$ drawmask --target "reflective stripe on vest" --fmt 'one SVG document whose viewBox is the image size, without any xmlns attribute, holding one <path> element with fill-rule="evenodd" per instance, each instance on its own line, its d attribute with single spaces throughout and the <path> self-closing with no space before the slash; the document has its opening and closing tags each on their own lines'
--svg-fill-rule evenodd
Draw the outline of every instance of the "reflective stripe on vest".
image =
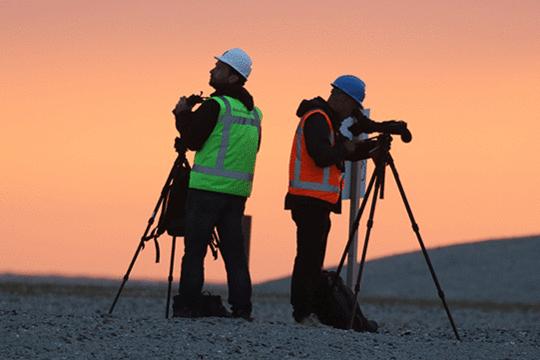
<svg viewBox="0 0 540 360">
<path fill-rule="evenodd" d="M 330 139 L 331 144 L 334 145 L 334 136 L 333 127 L 326 113 L 317 109 L 305 114 L 302 118 L 297 128 L 291 156 L 290 171 L 289 192 L 292 194 L 315 197 L 333 203 L 338 201 L 341 190 L 341 171 L 334 165 L 323 168 L 317 167 L 314 162 L 309 156 L 305 147 L 305 142 L 303 128 L 306 119 L 311 115 L 315 113 L 321 113 L 326 119 L 331 130 Z M 322 177 L 322 181 L 318 182 L 301 180 L 303 173 L 308 173 L 307 176 Z"/>
<path fill-rule="evenodd" d="M 218 121 L 218 125 L 222 125 L 222 128 L 216 125 L 211 136 L 207 142 L 214 141 L 212 135 L 219 135 L 221 139 L 219 144 L 205 144 L 201 150 L 196 154 L 194 164 L 192 170 L 192 176 L 195 181 L 189 182 L 191 187 L 208 190 L 228 193 L 245 196 L 249 196 L 251 189 L 251 184 L 247 190 L 246 185 L 234 185 L 234 181 L 225 184 L 225 180 L 219 180 L 219 178 L 212 179 L 209 177 L 217 177 L 246 182 L 253 182 L 253 171 L 256 152 L 256 148 L 250 149 L 253 162 L 245 165 L 244 167 L 249 168 L 249 171 L 242 171 L 229 169 L 225 168 L 226 161 L 231 155 L 227 153 L 231 138 L 235 136 L 231 131 L 232 125 L 251 126 L 256 128 L 259 135 L 261 123 L 259 110 L 256 108 L 249 112 L 237 106 L 233 109 L 231 102 L 227 97 L 219 97 L 213 99 L 219 102 L 222 108 Z M 215 158 L 211 165 L 207 164 L 201 164 L 205 161 L 199 159 L 203 157 L 206 159 Z M 196 174 L 208 175 L 204 179 Z M 211 186 L 208 182 L 212 182 Z"/>
</svg>

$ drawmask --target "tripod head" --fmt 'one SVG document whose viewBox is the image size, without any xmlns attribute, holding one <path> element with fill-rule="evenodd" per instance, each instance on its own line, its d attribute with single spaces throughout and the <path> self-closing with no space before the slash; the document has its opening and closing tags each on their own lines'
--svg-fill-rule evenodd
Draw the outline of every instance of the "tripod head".
<svg viewBox="0 0 540 360">
<path fill-rule="evenodd" d="M 370 157 L 372 158 L 376 165 L 382 165 L 386 165 L 386 157 L 385 155 L 389 154 L 390 146 L 393 139 L 391 135 L 387 133 L 383 133 L 375 137 L 368 139 L 375 142 L 376 144 L 374 148 L 370 150 Z M 385 161 L 381 164 L 380 164 L 381 160 Z"/>
<path fill-rule="evenodd" d="M 386 165 L 390 164 L 392 160 L 391 156 L 389 152 L 392 139 L 391 134 L 385 133 L 371 139 L 376 142 L 376 146 L 370 151 L 370 155 L 374 162 L 376 167 L 375 171 L 377 175 L 377 180 L 380 186 L 379 198 L 384 200 L 384 195 L 385 173 Z"/>
<path fill-rule="evenodd" d="M 174 146 L 176 151 L 179 155 L 183 155 L 185 158 L 185 154 L 187 153 L 187 147 L 183 142 L 181 137 L 176 137 Z"/>
</svg>

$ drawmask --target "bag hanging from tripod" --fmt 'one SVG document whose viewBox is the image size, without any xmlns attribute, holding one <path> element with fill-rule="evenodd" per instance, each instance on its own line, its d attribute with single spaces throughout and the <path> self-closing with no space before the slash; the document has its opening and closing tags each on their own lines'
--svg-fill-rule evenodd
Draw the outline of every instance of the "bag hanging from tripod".
<svg viewBox="0 0 540 360">
<path fill-rule="evenodd" d="M 189 185 L 191 168 L 188 161 L 184 158 L 183 162 L 176 164 L 174 170 L 171 183 L 163 189 L 164 193 L 164 197 L 160 217 L 157 225 L 150 237 L 155 239 L 157 249 L 157 238 L 161 235 L 166 232 L 171 236 L 184 236 L 185 232 L 186 202 Z M 216 260 L 218 255 L 219 239 L 217 233 L 214 231 L 208 243 L 214 258 Z M 157 259 L 160 259 L 158 254 Z"/>
<path fill-rule="evenodd" d="M 184 236 L 186 211 L 185 211 L 191 168 L 187 160 L 176 166 L 176 167 L 172 182 L 164 191 L 165 191 L 161 214 L 155 232 L 155 236 L 157 237 L 161 235 L 166 231 L 170 236 Z"/>
</svg>

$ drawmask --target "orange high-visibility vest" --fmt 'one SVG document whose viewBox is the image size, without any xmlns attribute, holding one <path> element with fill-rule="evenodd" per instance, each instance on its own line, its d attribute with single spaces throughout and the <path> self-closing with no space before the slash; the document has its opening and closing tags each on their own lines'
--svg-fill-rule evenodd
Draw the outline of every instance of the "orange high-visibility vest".
<svg viewBox="0 0 540 360">
<path fill-rule="evenodd" d="M 304 126 L 306 118 L 317 112 L 323 114 L 327 121 L 331 131 L 330 138 L 331 145 L 335 145 L 334 132 L 332 124 L 327 114 L 320 109 L 316 109 L 305 114 L 301 119 L 296 131 L 291 152 L 289 168 L 289 186 L 288 190 L 290 194 L 306 196 L 312 197 L 324 200 L 334 204 L 338 201 L 343 185 L 341 176 L 341 172 L 335 164 L 324 168 L 318 167 L 308 153 L 306 147 L 304 135 Z"/>
</svg>

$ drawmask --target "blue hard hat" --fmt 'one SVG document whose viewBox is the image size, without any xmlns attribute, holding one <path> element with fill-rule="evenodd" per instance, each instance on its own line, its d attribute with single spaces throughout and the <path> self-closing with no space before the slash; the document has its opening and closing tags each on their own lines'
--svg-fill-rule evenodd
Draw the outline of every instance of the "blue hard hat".
<svg viewBox="0 0 540 360">
<path fill-rule="evenodd" d="M 365 96 L 365 83 L 360 79 L 352 75 L 344 75 L 337 78 L 331 85 L 341 90 L 358 102 L 361 106 Z"/>
</svg>

